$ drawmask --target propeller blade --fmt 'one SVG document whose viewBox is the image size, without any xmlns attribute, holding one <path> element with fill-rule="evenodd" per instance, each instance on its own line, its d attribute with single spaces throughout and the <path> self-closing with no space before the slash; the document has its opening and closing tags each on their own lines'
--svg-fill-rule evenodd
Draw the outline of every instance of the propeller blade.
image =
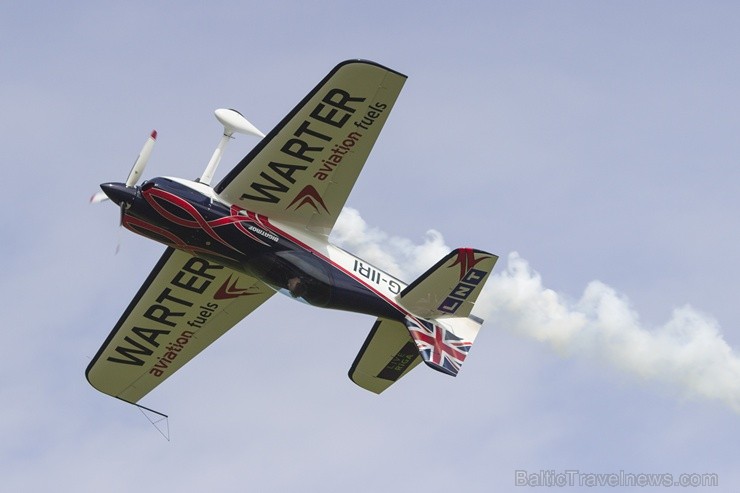
<svg viewBox="0 0 740 493">
<path fill-rule="evenodd" d="M 125 214 L 126 208 L 126 204 L 123 202 L 121 202 L 120 207 L 120 213 L 119 224 L 119 228 L 123 226 L 123 222 Z"/>
<path fill-rule="evenodd" d="M 156 140 L 157 134 L 156 130 L 153 130 L 144 145 L 140 153 L 133 166 L 125 183 L 127 187 L 131 187 L 135 185 L 143 172 L 145 168 L 154 146 Z"/>
<path fill-rule="evenodd" d="M 96 204 L 102 202 L 106 200 L 109 200 L 109 197 L 102 191 L 98 191 L 100 192 L 94 193 L 90 199 L 90 203 L 92 204 Z"/>
</svg>

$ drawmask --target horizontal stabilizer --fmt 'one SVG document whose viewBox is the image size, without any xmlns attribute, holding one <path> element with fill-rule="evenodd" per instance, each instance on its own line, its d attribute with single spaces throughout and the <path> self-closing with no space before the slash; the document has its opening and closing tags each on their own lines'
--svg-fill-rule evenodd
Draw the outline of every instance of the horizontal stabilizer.
<svg viewBox="0 0 740 493">
<path fill-rule="evenodd" d="M 356 358 L 349 371 L 349 378 L 359 386 L 378 394 L 382 392 L 410 371 L 421 361 L 417 347 L 403 323 L 396 321 L 378 318 Z"/>
<path fill-rule="evenodd" d="M 466 248 L 461 248 L 453 251 L 442 259 L 401 292 L 398 298 L 403 307 L 415 315 L 427 319 L 454 317 L 468 317 L 474 304 L 497 260 L 497 256 L 483 251 Z"/>
</svg>

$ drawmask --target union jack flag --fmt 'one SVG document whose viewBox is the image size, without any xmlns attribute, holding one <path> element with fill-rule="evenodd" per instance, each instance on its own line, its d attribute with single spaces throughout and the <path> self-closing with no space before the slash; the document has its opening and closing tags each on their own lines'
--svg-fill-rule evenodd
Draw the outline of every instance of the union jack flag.
<svg viewBox="0 0 740 493">
<path fill-rule="evenodd" d="M 437 370 L 450 375 L 456 376 L 473 342 L 464 340 L 443 327 L 418 318 L 406 317 L 405 322 L 407 327 L 418 348 L 421 355 L 426 364 Z"/>
</svg>

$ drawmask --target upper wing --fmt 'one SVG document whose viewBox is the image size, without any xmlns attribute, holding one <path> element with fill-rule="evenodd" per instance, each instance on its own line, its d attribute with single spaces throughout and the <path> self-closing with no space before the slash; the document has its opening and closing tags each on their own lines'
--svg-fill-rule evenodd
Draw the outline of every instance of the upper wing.
<svg viewBox="0 0 740 493">
<path fill-rule="evenodd" d="M 372 62 L 356 60 L 339 64 L 217 185 L 214 190 L 228 202 L 280 221 L 297 224 L 322 234 L 329 234 L 388 116 L 407 77 Z"/>
<path fill-rule="evenodd" d="M 275 293 L 260 281 L 220 265 L 184 252 L 168 248 L 87 368 L 86 375 L 89 383 L 102 392 L 134 404 Z"/>
</svg>

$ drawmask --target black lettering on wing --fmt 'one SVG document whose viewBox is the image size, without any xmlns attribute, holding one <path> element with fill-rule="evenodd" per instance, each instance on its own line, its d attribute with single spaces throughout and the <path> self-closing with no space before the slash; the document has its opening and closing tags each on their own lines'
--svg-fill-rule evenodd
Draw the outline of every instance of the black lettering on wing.
<svg viewBox="0 0 740 493">
<path fill-rule="evenodd" d="M 107 360 L 116 363 L 120 363 L 141 366 L 145 362 L 136 355 L 149 356 L 153 353 L 152 349 L 147 347 L 127 336 L 123 340 L 134 347 L 121 346 L 117 346 L 115 351 L 127 359 L 108 357 Z"/>
<path fill-rule="evenodd" d="M 283 194 L 289 190 L 289 187 L 273 178 L 264 172 L 260 172 L 260 176 L 271 184 L 267 184 L 259 182 L 254 182 L 249 186 L 260 195 L 252 195 L 248 193 L 242 194 L 240 198 L 243 200 L 253 200 L 265 202 L 276 203 L 281 199 L 273 193 Z"/>
</svg>

